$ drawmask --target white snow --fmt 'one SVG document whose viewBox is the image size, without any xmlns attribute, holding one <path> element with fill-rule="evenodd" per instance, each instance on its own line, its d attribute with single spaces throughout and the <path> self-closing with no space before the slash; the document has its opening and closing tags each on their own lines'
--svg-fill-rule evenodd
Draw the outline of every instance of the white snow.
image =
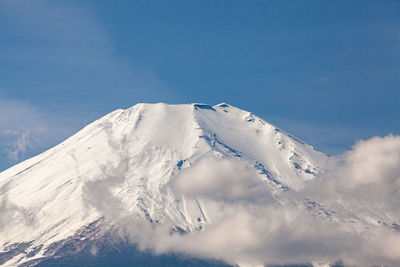
<svg viewBox="0 0 400 267">
<path fill-rule="evenodd" d="M 171 105 L 160 103 L 158 104 L 138 104 L 126 110 L 117 110 L 90 124 L 73 136 L 48 151 L 14 166 L 0 174 L 0 204 L 2 215 L 0 222 L 0 251 L 4 250 L 7 244 L 33 241 L 32 247 L 43 244 L 43 250 L 49 245 L 72 235 L 79 229 L 104 215 L 108 217 L 119 216 L 117 212 L 120 208 L 130 216 L 146 218 L 154 222 L 163 223 L 171 222 L 187 231 L 195 231 L 211 222 L 219 209 L 203 199 L 198 200 L 178 195 L 172 187 L 173 182 L 179 173 L 207 157 L 213 157 L 225 159 L 235 159 L 258 174 L 256 178 L 266 183 L 273 195 L 277 197 L 287 190 L 300 191 L 306 181 L 313 179 L 324 170 L 329 157 L 251 113 L 224 103 L 212 107 L 202 104 Z M 6 264 L 11 265 L 22 258 L 20 263 L 25 261 L 24 255 L 19 255 Z M 102 199 L 111 206 L 104 206 L 98 199 Z M 41 257 L 42 252 L 34 257 Z"/>
</svg>

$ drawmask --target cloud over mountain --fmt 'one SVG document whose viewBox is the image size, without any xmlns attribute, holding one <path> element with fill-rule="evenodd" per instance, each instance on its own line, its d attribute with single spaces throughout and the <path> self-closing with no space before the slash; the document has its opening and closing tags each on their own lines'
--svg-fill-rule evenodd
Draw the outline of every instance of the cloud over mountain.
<svg viewBox="0 0 400 267">
<path fill-rule="evenodd" d="M 367 266 L 383 264 L 394 267 L 399 263 L 400 219 L 398 200 L 399 136 L 376 137 L 359 143 L 339 158 L 330 157 L 250 113 L 224 103 L 212 107 L 204 104 L 171 105 L 160 104 L 139 104 L 129 109 L 115 111 L 92 123 L 59 145 L 0 174 L 0 186 L 2 193 L 0 208 L 12 217 L 8 222 L 1 221 L 0 238 L 18 248 L 23 245 L 22 252 L 6 261 L 8 265 L 49 257 L 71 245 L 81 247 L 83 240 L 97 240 L 111 234 L 128 239 L 139 248 L 157 253 L 182 253 L 203 258 L 219 259 L 234 264 L 250 265 L 304 263 L 331 263 L 342 261 L 347 265 Z M 30 221 L 27 211 L 35 211 L 34 220 Z M 56 243 L 58 249 L 49 250 Z M 11 208 L 18 212 L 10 213 Z"/>
</svg>

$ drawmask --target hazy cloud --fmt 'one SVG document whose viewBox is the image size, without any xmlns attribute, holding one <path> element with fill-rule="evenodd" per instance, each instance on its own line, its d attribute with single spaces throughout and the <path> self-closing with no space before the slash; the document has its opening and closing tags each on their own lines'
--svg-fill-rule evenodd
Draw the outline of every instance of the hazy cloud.
<svg viewBox="0 0 400 267">
<path fill-rule="evenodd" d="M 56 144 L 66 138 L 78 129 L 84 125 L 83 119 L 79 120 L 76 118 L 65 115 L 54 114 L 29 103 L 12 99 L 0 98 L 0 153 L 4 155 L 0 161 L 0 167 L 12 164 L 24 158 L 31 152 L 40 150 Z"/>
<path fill-rule="evenodd" d="M 9 183 L 5 183 L 0 189 L 0 231 L 4 231 L 4 229 L 10 229 L 5 227 L 10 224 L 16 225 L 15 221 L 16 222 L 21 223 L 29 226 L 33 226 L 36 220 L 34 211 L 21 207 L 9 200 L 8 195 L 8 191 Z"/>
<path fill-rule="evenodd" d="M 106 216 L 108 220 L 109 219 L 116 221 L 120 220 L 126 213 L 120 199 L 114 196 L 113 189 L 118 185 L 123 182 L 125 177 L 126 173 L 129 169 L 127 160 L 123 160 L 115 167 L 102 167 L 102 173 L 96 180 L 92 181 L 88 181 L 83 188 L 84 200 L 89 207 L 93 207 L 100 211 L 102 215 Z"/>
<path fill-rule="evenodd" d="M 173 185 L 177 192 L 191 197 L 200 197 L 211 198 L 217 200 L 232 202 L 233 201 L 257 201 L 273 197 L 268 193 L 269 185 L 264 181 L 256 170 L 247 166 L 239 160 L 220 159 L 213 157 L 206 157 L 201 160 L 191 167 L 183 170 L 179 176 L 175 180 Z"/>
<path fill-rule="evenodd" d="M 104 216 L 109 221 L 121 223 L 130 215 L 120 199 L 115 194 L 114 189 L 124 183 L 129 172 L 129 164 L 130 160 L 127 148 L 127 139 L 124 135 L 121 140 L 115 138 L 112 129 L 112 123 L 104 123 L 99 126 L 103 128 L 107 136 L 107 142 L 111 150 L 110 153 L 110 160 L 107 164 L 100 166 L 100 173 L 92 180 L 87 181 L 84 185 L 83 190 L 83 198 L 88 208 L 94 208 Z"/>
<path fill-rule="evenodd" d="M 16 137 L 17 138 L 12 141 L 11 147 L 7 148 L 6 151 L 8 158 L 14 162 L 18 161 L 18 159 L 26 153 L 27 149 L 31 148 L 32 146 L 32 138 L 30 134 L 29 130 L 27 130 L 21 133 L 15 133 Z M 7 132 L 5 133 L 9 133 L 11 132 Z M 11 134 L 13 134 L 12 131 Z"/>
</svg>

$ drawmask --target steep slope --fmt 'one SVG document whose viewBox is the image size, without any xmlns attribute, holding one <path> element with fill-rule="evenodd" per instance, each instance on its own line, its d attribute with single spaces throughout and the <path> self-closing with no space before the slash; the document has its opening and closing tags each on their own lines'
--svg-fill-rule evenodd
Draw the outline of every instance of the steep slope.
<svg viewBox="0 0 400 267">
<path fill-rule="evenodd" d="M 172 230 L 180 233 L 201 231 L 217 216 L 220 208 L 200 198 L 192 198 L 178 193 L 174 188 L 176 177 L 205 158 L 228 159 L 255 173 L 257 181 L 266 185 L 270 193 L 279 203 L 282 192 L 291 191 L 300 191 L 306 181 L 310 180 L 323 171 L 328 157 L 317 150 L 250 113 L 224 103 L 212 107 L 203 104 L 171 105 L 161 104 L 138 104 L 126 110 L 117 110 L 92 123 L 70 138 L 53 148 L 35 157 L 25 161 L 5 171 L 0 174 L 1 211 L 0 226 L 0 263 L 11 266 L 38 259 L 52 256 L 64 241 L 72 238 L 77 241 L 89 238 L 96 239 L 112 228 L 115 221 L 130 221 L 143 218 L 149 223 L 171 225 Z"/>
</svg>

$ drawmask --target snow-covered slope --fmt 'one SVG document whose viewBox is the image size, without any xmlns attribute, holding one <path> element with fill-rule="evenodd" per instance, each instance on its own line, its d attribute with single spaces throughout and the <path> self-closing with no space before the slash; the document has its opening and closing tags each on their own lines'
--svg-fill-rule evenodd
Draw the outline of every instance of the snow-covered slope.
<svg viewBox="0 0 400 267">
<path fill-rule="evenodd" d="M 301 191 L 305 182 L 312 179 L 324 170 L 328 156 L 250 113 L 224 103 L 212 107 L 204 104 L 171 105 L 160 103 L 156 104 L 138 104 L 126 110 L 117 110 L 92 123 L 76 134 L 48 151 L 14 166 L 0 174 L 0 263 L 11 266 L 53 255 L 59 243 L 84 231 L 85 227 L 104 218 L 117 218 L 123 214 L 128 218 L 144 218 L 150 223 L 171 224 L 176 231 L 191 232 L 206 228 L 218 212 L 217 208 L 203 200 L 179 195 L 173 187 L 175 179 L 180 173 L 205 158 L 230 159 L 243 165 L 256 174 L 258 180 L 266 185 L 274 197 L 279 200 L 281 193 L 288 191 Z M 311 209 L 317 210 L 318 206 L 311 203 Z M 102 234 L 100 230 L 90 238 Z"/>
</svg>

